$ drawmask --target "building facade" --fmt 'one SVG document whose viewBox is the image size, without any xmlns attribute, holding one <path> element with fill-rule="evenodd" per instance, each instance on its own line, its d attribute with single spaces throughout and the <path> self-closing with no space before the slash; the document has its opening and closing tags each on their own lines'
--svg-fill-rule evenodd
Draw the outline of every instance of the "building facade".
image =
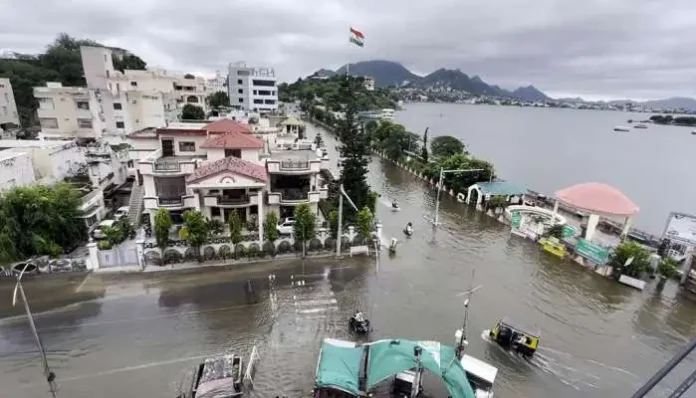
<svg viewBox="0 0 696 398">
<path fill-rule="evenodd" d="M 20 124 L 18 112 L 17 108 L 11 83 L 9 78 L 0 78 L 0 126 L 9 123 L 19 126 Z M 1 126 L 0 130 L 2 130 Z"/>
<path fill-rule="evenodd" d="M 298 141 L 296 136 L 275 138 L 273 145 L 255 135 L 251 126 L 229 119 L 222 119 L 206 125 L 177 126 L 136 133 L 129 136 L 132 148 L 138 151 L 155 148 L 138 162 L 138 173 L 144 188 L 144 208 L 150 215 L 153 223 L 155 211 L 160 208 L 167 208 L 175 222 L 181 222 L 181 215 L 187 210 L 199 210 L 208 218 L 227 223 L 232 212 L 236 212 L 244 225 L 252 224 L 258 228 L 260 240 L 263 235 L 263 221 L 267 213 L 272 210 L 281 217 L 291 217 L 299 204 L 308 203 L 314 212 L 318 213 L 318 199 L 328 197 L 328 186 L 319 177 L 320 169 L 328 167 L 328 158 L 323 158 L 311 142 Z"/>
<path fill-rule="evenodd" d="M 216 70 L 216 76 L 213 78 L 207 80 L 207 89 L 208 93 L 212 94 L 216 92 L 227 92 L 227 76 L 221 74 L 219 70 Z"/>
<path fill-rule="evenodd" d="M 278 109 L 278 102 L 277 81 L 273 68 L 259 68 L 246 66 L 245 62 L 235 64 L 230 64 L 228 68 L 228 94 L 231 106 L 247 110 L 252 110 L 262 112 L 272 112 Z"/>
<path fill-rule="evenodd" d="M 19 186 L 32 185 L 35 181 L 35 176 L 33 167 L 29 155 L 23 152 L 7 151 L 0 151 L 0 190 L 8 189 Z"/>
</svg>

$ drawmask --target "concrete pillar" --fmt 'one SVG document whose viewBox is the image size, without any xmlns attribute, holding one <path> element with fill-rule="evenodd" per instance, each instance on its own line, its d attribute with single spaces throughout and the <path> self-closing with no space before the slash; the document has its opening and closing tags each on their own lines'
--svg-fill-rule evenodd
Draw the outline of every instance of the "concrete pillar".
<svg viewBox="0 0 696 398">
<path fill-rule="evenodd" d="M 258 198 L 258 224 L 259 240 L 262 244 L 264 241 L 264 220 L 263 197 L 263 190 L 259 189 L 258 194 L 257 192 Z"/>
<path fill-rule="evenodd" d="M 138 264 L 143 271 L 145 267 L 144 258 L 144 246 L 145 240 L 144 236 L 139 236 L 137 240 L 136 241 L 136 249 Z"/>
<path fill-rule="evenodd" d="M 552 223 L 555 224 L 556 224 L 556 217 L 558 212 L 559 204 L 558 200 L 557 199 L 554 203 L 552 219 Z"/>
<path fill-rule="evenodd" d="M 625 239 L 628 234 L 632 224 L 632 217 L 628 216 L 630 217 L 626 217 L 622 232 L 621 233 L 620 237 L 622 240 Z"/>
<path fill-rule="evenodd" d="M 375 225 L 376 233 L 377 236 L 381 245 L 383 241 L 382 238 L 383 225 L 379 222 L 378 221 Z"/>
<path fill-rule="evenodd" d="M 88 260 L 87 265 L 89 270 L 96 270 L 100 268 L 97 244 L 91 237 L 87 246 L 89 255 L 88 256 Z"/>
<path fill-rule="evenodd" d="M 593 214 L 592 213 L 589 217 L 585 237 L 586 240 L 591 241 L 594 234 L 599 221 L 599 215 Z"/>
</svg>

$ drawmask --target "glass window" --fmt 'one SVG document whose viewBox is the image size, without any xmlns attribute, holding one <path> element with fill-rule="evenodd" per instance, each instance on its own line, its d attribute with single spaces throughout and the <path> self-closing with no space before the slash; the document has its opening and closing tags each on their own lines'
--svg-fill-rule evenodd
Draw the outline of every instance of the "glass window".
<svg viewBox="0 0 696 398">
<path fill-rule="evenodd" d="M 122 129 L 125 128 L 125 123 L 122 121 L 118 121 L 114 124 L 116 124 L 116 128 Z"/>
<path fill-rule="evenodd" d="M 113 103 L 113 106 L 114 110 L 122 110 L 122 104 L 120 103 L 115 103 L 117 102 Z"/>
<path fill-rule="evenodd" d="M 195 142 L 179 142 L 179 151 L 182 152 L 195 152 Z"/>
</svg>

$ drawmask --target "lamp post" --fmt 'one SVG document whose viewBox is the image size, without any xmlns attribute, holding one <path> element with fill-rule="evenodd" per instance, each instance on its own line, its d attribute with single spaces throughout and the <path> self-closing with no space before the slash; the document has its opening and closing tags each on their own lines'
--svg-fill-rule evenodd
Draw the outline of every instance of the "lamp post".
<svg viewBox="0 0 696 398">
<path fill-rule="evenodd" d="M 436 203 L 434 220 L 432 221 L 435 228 L 439 223 L 439 202 L 440 194 L 442 187 L 442 181 L 444 177 L 444 174 L 449 173 L 456 173 L 471 172 L 486 171 L 483 169 L 462 169 L 444 170 L 441 166 L 438 183 L 438 188 L 436 198 Z"/>
<path fill-rule="evenodd" d="M 53 398 L 57 398 L 57 386 L 55 380 L 56 375 L 50 370 L 44 348 L 37 331 L 30 308 L 30 307 L 21 283 L 21 279 L 29 264 L 28 262 L 17 277 L 17 282 L 13 294 L 12 306 L 15 306 L 17 301 L 17 295 L 19 294 L 24 304 L 26 315 L 36 344 L 42 358 L 44 370 L 44 374 L 49 385 L 49 390 Z"/>
<path fill-rule="evenodd" d="M 341 251 L 342 229 L 343 198 L 345 197 L 348 201 L 350 205 L 354 208 L 356 212 L 359 211 L 357 207 L 350 198 L 345 191 L 342 184 L 341 184 L 339 188 L 340 192 L 339 199 L 338 222 L 337 239 L 336 246 L 336 250 L 335 259 L 342 259 Z"/>
</svg>

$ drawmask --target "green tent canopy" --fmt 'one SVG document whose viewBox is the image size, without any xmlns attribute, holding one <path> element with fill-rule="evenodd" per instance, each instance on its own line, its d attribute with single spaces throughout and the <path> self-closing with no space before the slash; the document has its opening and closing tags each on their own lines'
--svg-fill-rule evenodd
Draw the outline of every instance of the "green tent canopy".
<svg viewBox="0 0 696 398">
<path fill-rule="evenodd" d="M 319 362 L 317 366 L 316 377 L 316 386 L 326 388 L 332 388 L 341 390 L 356 395 L 360 395 L 359 380 L 363 354 L 365 350 L 364 346 L 355 347 L 341 341 L 329 339 L 325 339 L 322 345 Z"/>
<path fill-rule="evenodd" d="M 401 340 L 381 340 L 369 344 L 367 376 L 367 390 L 372 389 L 380 382 L 403 371 L 416 368 L 417 364 L 413 349 L 418 346 L 422 348 L 421 359 L 421 366 L 436 375 L 442 378 L 452 398 L 475 398 L 474 393 L 469 383 L 464 369 L 456 357 L 454 348 L 436 342 Z"/>
</svg>

